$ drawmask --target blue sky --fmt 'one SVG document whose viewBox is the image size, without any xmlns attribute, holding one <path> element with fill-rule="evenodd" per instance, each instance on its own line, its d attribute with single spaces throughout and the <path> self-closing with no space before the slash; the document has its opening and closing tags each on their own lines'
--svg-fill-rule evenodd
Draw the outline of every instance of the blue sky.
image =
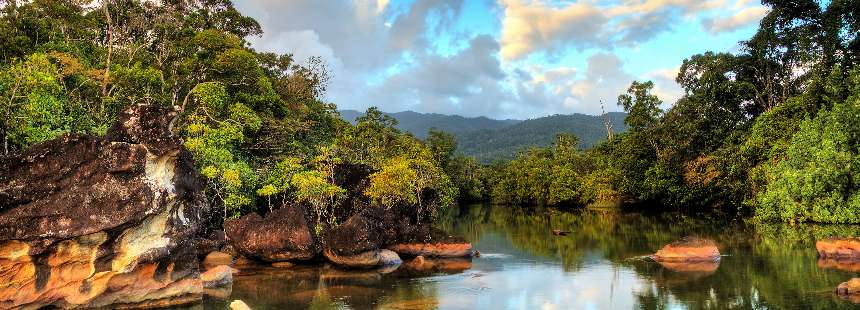
<svg viewBox="0 0 860 310">
<path fill-rule="evenodd" d="M 673 80 L 682 61 L 692 55 L 708 51 L 739 52 L 738 42 L 750 38 L 767 8 L 752 0 L 623 0 L 601 1 L 457 0 L 245 0 L 235 2 L 242 12 L 256 18 L 264 28 L 265 35 L 250 39 L 256 49 L 293 54 L 299 62 L 315 55 L 324 58 L 334 76 L 325 99 L 344 109 L 363 110 L 372 105 L 389 112 L 408 110 L 435 113 L 522 119 L 560 113 L 600 114 L 602 99 L 608 111 L 617 111 L 616 98 L 635 80 L 653 80 L 656 85 L 655 92 L 669 107 L 683 92 Z"/>
</svg>

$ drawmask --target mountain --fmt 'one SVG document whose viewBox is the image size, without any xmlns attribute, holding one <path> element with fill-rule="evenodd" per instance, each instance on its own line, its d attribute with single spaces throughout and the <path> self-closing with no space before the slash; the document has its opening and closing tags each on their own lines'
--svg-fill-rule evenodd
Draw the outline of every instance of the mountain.
<svg viewBox="0 0 860 310">
<path fill-rule="evenodd" d="M 606 139 L 606 132 L 603 121 L 603 117 L 583 114 L 555 115 L 525 120 L 497 120 L 484 117 L 471 118 L 453 115 L 431 114 L 407 111 L 387 114 L 398 120 L 398 129 L 413 133 L 416 137 L 425 138 L 430 128 L 436 128 L 452 134 L 456 137 L 458 144 L 458 151 L 466 155 L 475 156 L 480 162 L 489 163 L 495 160 L 510 160 L 519 152 L 533 146 L 541 147 L 551 145 L 557 133 L 565 132 L 576 135 L 580 141 L 579 147 L 585 149 L 593 146 Z M 627 114 L 620 112 L 607 113 L 615 133 L 627 130 L 624 121 Z M 340 110 L 341 116 L 346 120 L 354 123 L 356 118 L 364 114 L 354 110 Z"/>
<path fill-rule="evenodd" d="M 403 111 L 405 112 L 385 113 L 398 120 L 397 128 L 401 130 L 410 132 L 417 137 L 422 139 L 426 138 L 428 131 L 432 128 L 436 128 L 455 135 L 480 130 L 489 130 L 498 129 L 521 122 L 520 120 L 497 120 L 484 117 L 466 117 L 455 115 L 447 115 L 431 113 L 421 113 L 410 111 Z M 341 117 L 350 122 L 355 123 L 355 119 L 365 113 L 354 110 L 340 110 Z"/>
<path fill-rule="evenodd" d="M 602 116 L 598 116 L 579 114 L 555 115 L 526 120 L 509 126 L 492 130 L 479 130 L 456 135 L 458 143 L 458 150 L 464 154 L 474 156 L 480 161 L 486 163 L 501 159 L 511 159 L 519 152 L 533 146 L 541 147 L 551 145 L 557 133 L 565 132 L 573 134 L 579 138 L 580 142 L 579 147 L 583 149 L 591 147 L 607 139 Z M 618 112 L 607 113 L 614 132 L 621 132 L 627 130 L 624 121 L 627 114 Z"/>
</svg>

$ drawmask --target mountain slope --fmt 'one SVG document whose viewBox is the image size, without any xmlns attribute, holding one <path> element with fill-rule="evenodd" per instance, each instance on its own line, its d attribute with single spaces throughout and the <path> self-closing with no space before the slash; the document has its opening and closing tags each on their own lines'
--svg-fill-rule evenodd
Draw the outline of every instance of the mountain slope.
<svg viewBox="0 0 860 310">
<path fill-rule="evenodd" d="M 457 135 L 458 150 L 464 154 L 474 156 L 480 161 L 486 163 L 501 159 L 505 160 L 513 158 L 518 152 L 533 146 L 547 146 L 552 144 L 556 134 L 562 132 L 574 134 L 580 141 L 579 148 L 589 148 L 606 139 L 606 132 L 602 117 L 582 114 L 574 114 L 570 115 L 555 115 L 534 119 L 526 120 L 519 123 L 495 130 L 480 130 Z M 608 113 L 614 132 L 620 132 L 626 130 L 624 122 L 627 113 Z"/>
<path fill-rule="evenodd" d="M 511 159 L 519 152 L 533 146 L 543 147 L 552 144 L 556 135 L 562 132 L 574 134 L 580 139 L 580 148 L 590 148 L 607 138 L 602 116 L 578 114 L 564 115 L 555 115 L 521 121 L 517 120 L 495 120 L 484 117 L 470 118 L 454 115 L 428 114 L 409 111 L 388 114 L 398 120 L 397 128 L 409 132 L 422 139 L 426 137 L 429 128 L 436 128 L 452 134 L 456 137 L 458 144 L 458 152 L 475 157 L 483 163 L 489 163 L 495 160 L 504 160 Z M 614 112 L 608 114 L 615 133 L 627 130 L 624 121 L 627 113 Z M 346 120 L 354 123 L 356 118 L 364 114 L 354 110 L 340 110 L 341 116 Z"/>
<path fill-rule="evenodd" d="M 499 129 L 522 121 L 516 120 L 497 120 L 484 117 L 466 117 L 455 115 L 447 115 L 431 113 L 421 113 L 410 111 L 393 113 L 385 113 L 398 120 L 397 128 L 401 130 L 410 132 L 417 137 L 422 138 L 426 138 L 428 131 L 432 128 L 436 128 L 455 135 L 480 130 L 488 130 Z M 339 110 L 341 116 L 348 121 L 354 123 L 356 118 L 365 113 L 353 110 Z"/>
</svg>

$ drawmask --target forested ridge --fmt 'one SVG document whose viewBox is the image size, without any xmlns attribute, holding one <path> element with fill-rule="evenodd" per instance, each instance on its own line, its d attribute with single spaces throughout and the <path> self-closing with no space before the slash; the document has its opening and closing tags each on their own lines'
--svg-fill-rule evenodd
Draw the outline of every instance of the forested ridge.
<svg viewBox="0 0 860 310">
<path fill-rule="evenodd" d="M 475 117 L 469 118 L 455 115 L 429 114 L 406 111 L 386 114 L 398 120 L 397 128 L 411 133 L 425 140 L 431 128 L 452 134 L 457 140 L 457 153 L 474 157 L 484 165 L 496 161 L 513 159 L 520 152 L 532 147 L 545 147 L 551 145 L 556 134 L 567 133 L 575 135 L 580 139 L 578 147 L 584 149 L 592 147 L 607 139 L 607 132 L 604 121 L 609 121 L 613 132 L 623 132 L 626 128 L 624 121 L 626 113 L 612 112 L 602 116 L 579 114 L 563 115 L 559 114 L 524 120 L 496 120 L 483 117 Z M 341 115 L 347 120 L 352 122 L 364 113 L 353 110 L 340 110 Z"/>
<path fill-rule="evenodd" d="M 180 113 L 172 125 L 207 181 L 206 193 L 210 203 L 222 207 L 228 217 L 267 211 L 293 201 L 310 206 L 319 230 L 338 221 L 334 207 L 346 192 L 334 183 L 334 169 L 340 165 L 361 165 L 374 171 L 363 194 L 378 207 L 408 204 L 429 210 L 452 205 L 457 199 L 512 204 L 580 205 L 612 201 L 634 202 L 644 208 L 691 210 L 705 208 L 719 208 L 748 215 L 763 221 L 860 223 L 860 36 L 860 1 L 762 1 L 771 9 L 752 38 L 741 43 L 738 54 L 705 52 L 685 59 L 676 80 L 684 88 L 684 96 L 665 111 L 650 82 L 635 82 L 616 101 L 626 111 L 625 131 L 587 150 L 579 147 L 592 136 L 556 135 L 551 146 L 526 149 L 509 161 L 483 165 L 474 157 L 456 154 L 457 142 L 453 135 L 433 129 L 423 140 L 396 128 L 397 120 L 372 107 L 352 125 L 340 117 L 334 104 L 323 100 L 330 74 L 321 58 L 305 60 L 251 49 L 248 38 L 262 34 L 260 24 L 237 11 L 229 0 L 101 1 L 37 0 L 4 2 L 0 11 L 0 126 L 4 155 L 19 152 L 33 145 L 68 134 L 103 135 L 119 111 L 137 103 L 172 107 Z M 463 149 L 475 146 L 463 138 Z"/>
</svg>

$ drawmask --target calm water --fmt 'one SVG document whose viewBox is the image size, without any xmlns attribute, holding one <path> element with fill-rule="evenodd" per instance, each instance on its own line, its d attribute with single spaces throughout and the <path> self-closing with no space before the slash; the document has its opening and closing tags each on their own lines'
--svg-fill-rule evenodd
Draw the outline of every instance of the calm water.
<svg viewBox="0 0 860 310">
<path fill-rule="evenodd" d="M 406 264 L 397 270 L 349 272 L 330 267 L 301 266 L 288 269 L 261 268 L 244 270 L 235 280 L 231 295 L 223 300 L 207 299 L 206 308 L 223 308 L 226 300 L 241 299 L 254 309 L 622 309 L 638 308 L 647 309 L 846 309 L 860 306 L 840 299 L 831 292 L 838 284 L 858 275 L 860 264 L 847 265 L 817 260 L 814 245 L 816 239 L 834 235 L 859 236 L 860 226 L 818 226 L 756 225 L 720 219 L 726 217 L 712 215 L 688 216 L 676 214 L 648 215 L 636 213 L 588 211 L 525 210 L 516 208 L 471 206 L 453 209 L 441 217 L 439 225 L 450 232 L 465 237 L 482 255 L 471 260 L 431 261 L 420 267 Z M 639 257 L 652 253 L 667 243 L 690 233 L 713 238 L 724 256 L 718 265 L 676 266 L 669 268 Z M 552 228 L 571 230 L 569 236 L 551 236 Z"/>
</svg>

